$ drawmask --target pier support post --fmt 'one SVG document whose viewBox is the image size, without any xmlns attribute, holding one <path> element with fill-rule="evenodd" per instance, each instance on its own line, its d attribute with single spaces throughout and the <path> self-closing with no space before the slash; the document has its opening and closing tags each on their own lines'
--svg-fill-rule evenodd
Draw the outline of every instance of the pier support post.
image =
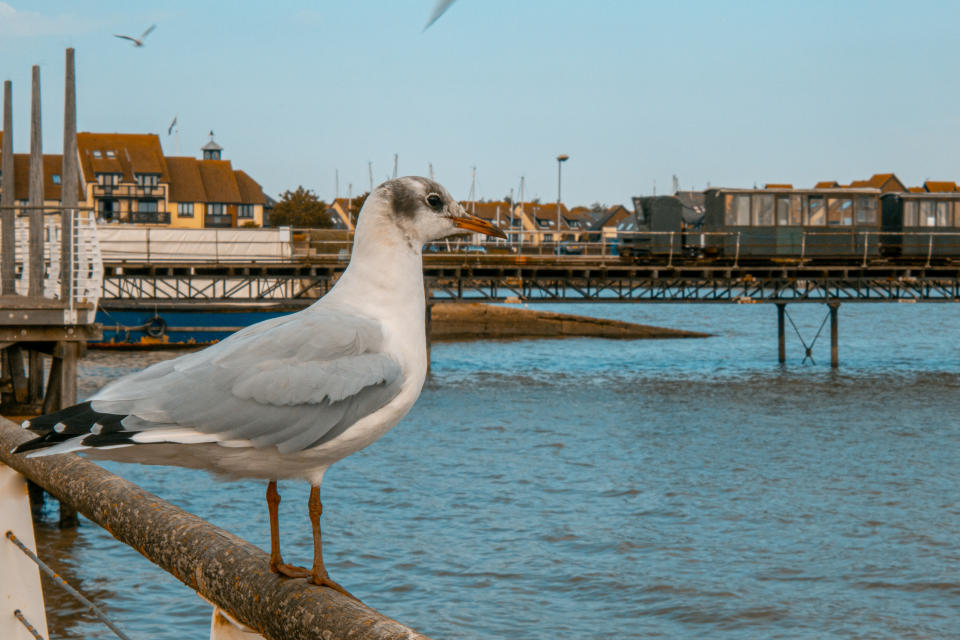
<svg viewBox="0 0 960 640">
<path fill-rule="evenodd" d="M 838 310 L 840 303 L 833 302 L 829 304 L 831 324 L 831 368 L 838 368 Z"/>
<path fill-rule="evenodd" d="M 780 364 L 784 364 L 786 362 L 785 339 L 785 311 L 786 303 L 776 303 L 778 320 L 778 360 Z"/>
</svg>

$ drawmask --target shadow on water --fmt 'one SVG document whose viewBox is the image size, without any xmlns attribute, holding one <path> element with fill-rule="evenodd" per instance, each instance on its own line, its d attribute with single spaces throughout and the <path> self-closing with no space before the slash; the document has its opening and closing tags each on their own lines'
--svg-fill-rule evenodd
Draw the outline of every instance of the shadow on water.
<svg viewBox="0 0 960 640">
<path fill-rule="evenodd" d="M 828 343 L 817 343 L 815 364 L 802 364 L 800 341 L 788 335 L 788 366 L 776 364 L 776 315 L 773 306 L 596 305 L 537 307 L 714 333 L 718 337 L 702 340 L 611 341 L 588 340 L 451 343 L 434 345 L 433 374 L 411 414 L 380 442 L 332 467 L 324 483 L 325 552 L 332 575 L 369 604 L 435 637 L 553 638 L 558 637 L 947 637 L 956 631 L 955 614 L 960 602 L 960 504 L 958 497 L 960 446 L 960 328 L 951 305 L 844 305 L 840 312 L 840 370 L 830 371 Z M 188 590 L 86 520 L 76 534 L 40 529 L 41 548 L 133 634 L 159 638 L 206 634 L 210 609 Z M 203 472 L 112 464 L 107 468 L 264 548 L 268 540 L 262 483 L 245 482 L 220 487 Z M 307 562 L 311 550 L 304 483 L 281 483 L 283 551 L 290 561 Z M 92 353 L 82 365 L 81 396 L 164 355 Z M 57 637 L 107 637 L 65 600 L 51 596 L 51 620 Z M 824 309 L 790 306 L 800 330 L 815 333 Z"/>
</svg>

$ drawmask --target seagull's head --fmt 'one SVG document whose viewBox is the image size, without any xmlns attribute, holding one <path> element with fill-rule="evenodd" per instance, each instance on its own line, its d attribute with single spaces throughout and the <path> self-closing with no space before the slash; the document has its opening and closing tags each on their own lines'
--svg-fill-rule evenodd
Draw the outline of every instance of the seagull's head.
<svg viewBox="0 0 960 640">
<path fill-rule="evenodd" d="M 418 246 L 456 234 L 479 233 L 506 239 L 504 232 L 484 219 L 471 215 L 439 183 L 424 177 L 408 176 L 387 181 L 375 188 L 365 203 L 358 220 L 358 234 L 365 222 L 364 218 L 369 209 L 379 212 L 375 224 L 379 226 L 394 225 L 411 244 L 415 242 Z"/>
</svg>

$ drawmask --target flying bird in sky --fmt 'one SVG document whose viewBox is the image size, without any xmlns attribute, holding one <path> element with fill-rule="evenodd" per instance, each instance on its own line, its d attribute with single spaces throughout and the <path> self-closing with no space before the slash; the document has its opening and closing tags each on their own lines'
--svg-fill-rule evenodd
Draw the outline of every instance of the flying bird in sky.
<svg viewBox="0 0 960 640">
<path fill-rule="evenodd" d="M 455 1 L 456 0 L 438 0 L 424 28 L 425 31 L 442 16 Z"/>
<path fill-rule="evenodd" d="M 131 36 L 118 34 L 114 34 L 115 37 L 132 41 L 135 47 L 142 47 L 144 39 L 157 27 L 153 24 L 141 34 L 139 38 L 135 38 Z"/>
<path fill-rule="evenodd" d="M 270 568 L 275 572 L 349 593 L 329 578 L 322 559 L 320 484 L 327 467 L 377 440 L 408 412 L 421 393 L 427 369 L 422 246 L 428 242 L 468 232 L 507 238 L 502 231 L 485 220 L 470 215 L 441 185 L 424 177 L 403 177 L 385 182 L 373 190 L 359 213 L 350 263 L 331 291 L 305 310 L 250 326 L 206 349 L 157 364 L 108 384 L 84 403 L 24 422 L 24 427 L 39 437 L 20 445 L 15 451 L 43 455 L 80 451 L 92 458 L 206 469 L 226 478 L 258 478 L 268 480 L 266 496 L 271 532 Z M 311 485 L 308 509 L 315 539 L 312 570 L 283 564 L 279 543 L 277 479 L 306 479 Z"/>
</svg>

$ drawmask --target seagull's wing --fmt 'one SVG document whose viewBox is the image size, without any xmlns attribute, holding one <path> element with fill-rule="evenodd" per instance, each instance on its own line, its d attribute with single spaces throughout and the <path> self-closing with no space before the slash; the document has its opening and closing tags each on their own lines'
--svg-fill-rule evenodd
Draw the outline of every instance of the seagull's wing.
<svg viewBox="0 0 960 640">
<path fill-rule="evenodd" d="M 115 38 L 116 37 L 123 39 L 129 40 L 135 43 L 139 41 L 137 39 L 130 36 L 118 34 L 113 34 Z"/>
<path fill-rule="evenodd" d="M 161 363 L 111 383 L 85 403 L 30 423 L 29 428 L 49 439 L 46 445 L 33 440 L 22 451 L 62 443 L 55 452 L 85 448 L 161 442 L 195 443 L 215 442 L 234 447 L 277 447 L 281 453 L 300 451 L 332 440 L 359 419 L 382 408 L 398 394 L 402 378 L 401 366 L 382 351 L 382 334 L 378 323 L 342 310 L 315 308 L 252 326 L 203 351 Z M 56 432 L 54 422 L 64 425 Z"/>
<path fill-rule="evenodd" d="M 424 32 L 444 14 L 449 7 L 456 1 L 454 0 L 438 0 L 424 28 Z"/>
<path fill-rule="evenodd" d="M 143 40 L 156 28 L 156 24 L 153 24 L 143 32 L 139 39 L 142 41 Z"/>
</svg>

